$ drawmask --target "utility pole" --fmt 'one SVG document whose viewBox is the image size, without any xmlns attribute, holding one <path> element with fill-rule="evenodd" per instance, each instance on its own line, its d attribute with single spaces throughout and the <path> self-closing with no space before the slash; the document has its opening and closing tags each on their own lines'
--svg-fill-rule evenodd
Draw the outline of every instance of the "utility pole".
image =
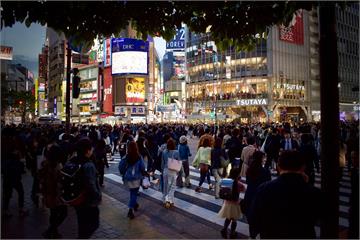
<svg viewBox="0 0 360 240">
<path fill-rule="evenodd" d="M 338 78 L 337 38 L 336 29 L 336 19 L 335 15 L 336 7 L 336 2 L 320 2 L 319 13 L 320 37 L 320 87 L 321 109 L 321 190 L 324 198 L 324 215 L 320 225 L 321 229 L 321 238 L 335 239 L 339 237 L 339 184 L 338 180 L 339 164 L 339 142 L 340 138 L 339 119 L 339 101 Z"/>
<path fill-rule="evenodd" d="M 66 132 L 69 133 L 70 133 L 70 80 L 71 62 L 71 57 L 72 51 L 70 47 L 70 43 L 68 40 L 67 45 L 67 62 L 66 81 Z"/>
</svg>

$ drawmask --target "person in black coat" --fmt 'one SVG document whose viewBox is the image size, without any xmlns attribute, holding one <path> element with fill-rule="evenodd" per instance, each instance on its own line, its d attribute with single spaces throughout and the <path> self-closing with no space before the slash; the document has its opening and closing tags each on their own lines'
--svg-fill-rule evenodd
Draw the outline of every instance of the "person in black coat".
<svg viewBox="0 0 360 240">
<path fill-rule="evenodd" d="M 316 222 L 321 218 L 323 211 L 322 206 L 325 201 L 322 201 L 322 196 L 320 190 L 307 183 L 308 179 L 304 172 L 305 167 L 305 163 L 297 151 L 284 151 L 280 156 L 278 163 L 278 167 L 281 175 L 276 179 L 272 181 L 264 183 L 258 187 L 249 211 L 248 218 L 248 222 L 254 227 L 254 231 L 258 232 L 261 238 L 281 239 L 284 238 L 316 238 L 315 227 Z"/>
<path fill-rule="evenodd" d="M 309 178 L 309 184 L 314 185 L 315 181 L 315 166 L 318 174 L 320 171 L 318 155 L 314 145 L 312 143 L 311 138 L 311 134 L 302 134 L 301 139 L 301 145 L 299 151 L 305 162 L 305 173 Z"/>
<path fill-rule="evenodd" d="M 271 175 L 270 170 L 262 166 L 265 155 L 262 151 L 255 151 L 253 155 L 253 159 L 247 171 L 246 176 L 246 180 L 247 186 L 245 194 L 243 201 L 241 201 L 241 205 L 242 211 L 248 219 L 249 213 L 249 207 L 252 202 L 258 186 L 267 181 L 271 181 Z M 256 238 L 257 233 L 254 231 L 253 227 L 250 223 L 249 226 L 250 238 Z"/>
</svg>

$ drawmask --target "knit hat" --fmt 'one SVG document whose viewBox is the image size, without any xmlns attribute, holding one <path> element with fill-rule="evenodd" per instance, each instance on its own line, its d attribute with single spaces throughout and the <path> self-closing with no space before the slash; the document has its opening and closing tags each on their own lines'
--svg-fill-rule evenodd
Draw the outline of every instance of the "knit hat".
<svg viewBox="0 0 360 240">
<path fill-rule="evenodd" d="M 187 140 L 186 136 L 182 135 L 184 136 L 181 136 L 179 141 L 181 142 L 179 143 L 183 143 L 187 142 Z"/>
</svg>

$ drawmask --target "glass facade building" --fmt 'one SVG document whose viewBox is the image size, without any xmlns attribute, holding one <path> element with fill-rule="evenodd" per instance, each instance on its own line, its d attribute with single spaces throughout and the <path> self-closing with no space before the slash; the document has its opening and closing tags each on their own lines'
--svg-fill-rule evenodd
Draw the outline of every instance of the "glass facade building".
<svg viewBox="0 0 360 240">
<path fill-rule="evenodd" d="M 310 118 L 311 85 L 310 76 L 310 67 L 308 13 L 304 11 L 299 13 L 294 25 L 288 28 L 277 26 L 270 28 L 267 39 L 262 39 L 253 50 L 248 52 L 238 51 L 231 47 L 225 51 L 219 51 L 208 34 L 194 34 L 187 31 L 186 52 L 186 60 L 188 76 L 186 90 L 187 103 L 186 108 L 188 119 L 201 119 L 215 111 L 218 120 L 240 118 L 241 122 L 274 121 L 291 120 L 295 121 Z"/>
</svg>

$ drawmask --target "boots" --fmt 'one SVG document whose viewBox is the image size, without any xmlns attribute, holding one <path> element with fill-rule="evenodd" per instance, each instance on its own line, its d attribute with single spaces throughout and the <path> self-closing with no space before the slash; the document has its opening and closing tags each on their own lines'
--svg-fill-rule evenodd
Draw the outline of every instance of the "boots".
<svg viewBox="0 0 360 240">
<path fill-rule="evenodd" d="M 227 229 L 222 229 L 221 231 L 221 235 L 223 239 L 227 239 L 228 238 L 227 235 Z"/>
</svg>

